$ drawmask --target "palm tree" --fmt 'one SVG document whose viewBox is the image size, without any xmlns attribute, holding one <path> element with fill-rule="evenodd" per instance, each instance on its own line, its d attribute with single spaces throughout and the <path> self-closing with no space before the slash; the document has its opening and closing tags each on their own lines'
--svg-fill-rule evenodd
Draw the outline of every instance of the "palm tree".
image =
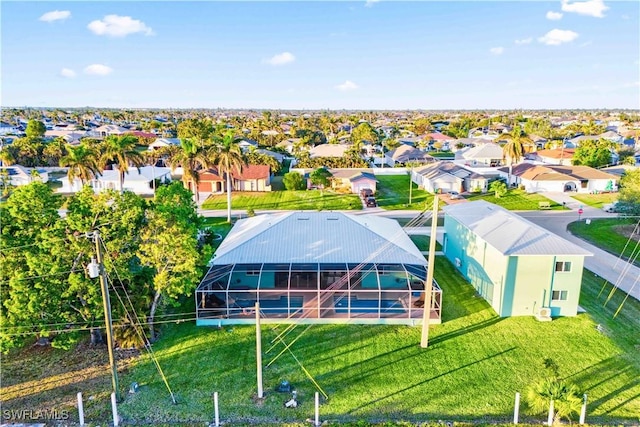
<svg viewBox="0 0 640 427">
<path fill-rule="evenodd" d="M 77 177 L 80 179 L 83 185 L 100 174 L 100 169 L 98 165 L 96 152 L 91 148 L 86 145 L 82 144 L 74 148 L 72 145 L 67 145 L 67 154 L 61 158 L 59 163 L 61 167 L 69 167 L 67 175 L 71 188 L 73 188 L 73 183 Z"/>
<path fill-rule="evenodd" d="M 232 131 L 230 131 L 221 136 L 219 134 L 214 136 L 213 158 L 218 170 L 219 176 L 226 175 L 227 205 L 227 222 L 231 223 L 231 174 L 234 170 L 240 173 L 243 166 L 246 166 L 246 162 L 240 148 L 239 144 L 244 138 L 235 135 Z"/>
<path fill-rule="evenodd" d="M 515 126 L 511 132 L 502 135 L 500 138 L 508 141 L 503 147 L 503 161 L 507 158 L 509 159 L 509 168 L 508 185 L 511 185 L 511 171 L 514 163 L 518 163 L 525 153 L 524 144 L 527 143 L 532 143 L 532 141 L 522 130 L 519 126 Z"/>
<path fill-rule="evenodd" d="M 182 179 L 184 187 L 191 190 L 194 194 L 196 204 L 198 201 L 198 191 L 197 186 L 199 179 L 198 170 L 202 168 L 208 168 L 211 164 L 208 151 L 200 144 L 196 140 L 189 138 L 185 138 L 181 140 L 180 147 L 175 146 L 171 146 L 167 148 L 168 159 L 167 164 L 173 169 L 179 166 L 183 169 Z"/>
<path fill-rule="evenodd" d="M 562 380 L 557 378 L 546 378 L 531 385 L 528 389 L 526 394 L 528 405 L 534 413 L 543 413 L 549 409 L 551 400 L 554 404 L 553 409 L 553 425 L 558 424 L 563 417 L 570 420 L 571 415 L 577 413 L 581 410 L 582 400 L 577 388 L 574 384 L 569 384 Z"/>
<path fill-rule="evenodd" d="M 137 144 L 137 138 L 131 135 L 118 136 L 112 135 L 107 137 L 102 145 L 102 153 L 100 159 L 103 163 L 113 162 L 117 165 L 119 174 L 119 188 L 121 195 L 123 191 L 124 176 L 128 172 L 130 164 L 138 168 L 144 164 L 144 159 L 142 154 L 135 149 Z"/>
</svg>

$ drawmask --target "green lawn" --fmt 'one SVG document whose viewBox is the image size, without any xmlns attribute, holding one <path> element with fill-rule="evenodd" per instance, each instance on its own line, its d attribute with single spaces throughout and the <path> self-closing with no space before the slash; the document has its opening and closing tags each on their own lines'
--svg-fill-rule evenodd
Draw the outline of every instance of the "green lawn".
<svg viewBox="0 0 640 427">
<path fill-rule="evenodd" d="M 433 197 L 433 195 L 423 190 L 419 190 L 416 184 L 412 184 L 411 196 L 411 203 L 409 206 L 409 174 L 405 175 L 377 175 L 376 178 L 379 181 L 377 186 L 376 199 L 381 208 L 389 210 L 422 210 L 431 205 Z"/>
<path fill-rule="evenodd" d="M 539 210 L 539 202 L 549 202 L 552 210 L 561 210 L 563 209 L 562 205 L 558 204 L 551 200 L 537 193 L 526 193 L 525 191 L 517 189 L 512 189 L 505 195 L 499 198 L 495 197 L 493 192 L 482 194 L 475 193 L 466 197 L 469 201 L 481 200 L 485 200 L 491 203 L 501 206 L 506 209 L 511 210 Z"/>
<path fill-rule="evenodd" d="M 586 224 L 585 220 L 573 222 L 568 225 L 568 230 L 572 233 L 596 245 L 600 248 L 618 256 L 622 253 L 625 259 L 636 256 L 635 264 L 640 266 L 640 260 L 637 256 L 637 243 L 639 235 L 635 233 L 635 240 L 629 241 L 628 237 L 635 228 L 637 220 L 630 218 L 613 218 L 609 219 L 591 219 L 590 224 Z"/>
<path fill-rule="evenodd" d="M 428 251 L 429 249 L 430 240 L 430 236 L 422 235 L 410 235 L 410 237 L 414 244 L 422 251 Z M 438 242 L 436 240 L 436 251 L 441 251 L 442 249 L 442 245 Z"/>
<path fill-rule="evenodd" d="M 478 422 L 507 422 L 511 418 L 514 392 L 524 393 L 527 384 L 541 375 L 543 358 L 551 357 L 559 364 L 562 375 L 575 383 L 589 395 L 588 423 L 637 423 L 640 412 L 640 360 L 637 356 L 640 324 L 640 303 L 627 299 L 620 315 L 612 320 L 612 314 L 621 302 L 619 293 L 605 307 L 597 296 L 603 282 L 586 271 L 581 304 L 590 312 L 574 318 L 561 318 L 548 323 L 539 323 L 531 317 L 500 319 L 443 258 L 439 257 L 435 275 L 444 289 L 443 325 L 431 327 L 430 349 L 420 349 L 420 327 L 399 326 L 331 325 L 312 326 L 292 346 L 293 353 L 330 397 L 321 407 L 321 418 L 335 421 L 426 420 L 474 420 Z M 257 403 L 251 399 L 256 390 L 255 369 L 255 328 L 250 326 L 225 327 L 221 329 L 183 324 L 166 326 L 162 339 L 153 348 L 180 403 L 175 406 L 168 404 L 168 395 L 153 365 L 145 358 L 122 376 L 123 385 L 135 380 L 142 385 L 140 393 L 131 396 L 119 407 L 126 420 L 164 422 L 184 420 L 206 422 L 213 418 L 211 392 L 219 391 L 222 418 L 227 421 L 280 422 L 301 421 L 312 416 L 315 387 L 288 353 L 264 371 L 265 400 Z M 274 387 L 283 379 L 289 380 L 297 390 L 301 405 L 294 410 L 282 408 L 287 396 L 275 392 Z M 284 328 L 270 325 L 263 328 L 264 352 L 269 348 L 268 343 Z M 300 326 L 286 338 L 289 343 L 307 328 Z M 525 420 L 542 422 L 546 415 L 533 416 L 524 413 Z M 264 355 L 264 364 L 269 363 L 281 346 Z"/>
<path fill-rule="evenodd" d="M 421 328 L 404 326 L 320 325 L 310 327 L 290 348 L 298 359 L 330 397 L 320 408 L 321 420 L 353 422 L 360 427 L 369 425 L 363 421 L 403 420 L 407 422 L 470 421 L 477 425 L 510 422 L 515 391 L 524 392 L 528 384 L 542 375 L 542 359 L 551 356 L 559 365 L 561 374 L 589 395 L 587 422 L 591 424 L 638 425 L 640 410 L 640 360 L 637 356 L 640 343 L 640 302 L 628 298 L 616 319 L 612 316 L 623 300 L 620 291 L 605 305 L 604 300 L 610 289 L 603 281 L 586 270 L 580 303 L 589 313 L 541 324 L 530 317 L 500 319 L 443 257 L 437 257 L 436 276 L 444 291 L 443 324 L 431 327 L 429 349 L 419 348 Z M 219 391 L 221 420 L 228 424 L 304 425 L 304 420 L 313 417 L 313 395 L 316 389 L 290 354 L 286 353 L 264 372 L 265 400 L 252 400 L 256 390 L 255 327 L 197 327 L 189 321 L 163 324 L 161 339 L 152 346 L 179 404 L 172 405 L 167 390 L 149 356 L 121 361 L 120 384 L 125 391 L 134 380 L 140 385 L 138 394 L 127 394 L 118 408 L 126 423 L 202 425 L 213 420 L 212 392 Z M 3 410 L 32 408 L 70 410 L 71 420 L 76 420 L 75 393 L 84 392 L 87 421 L 101 424 L 109 421 L 109 381 L 105 350 L 83 347 L 71 352 L 31 348 L 3 357 L 2 382 Z M 300 406 L 295 409 L 282 408 L 287 396 L 273 391 L 282 378 L 290 381 L 298 392 Z M 263 362 L 265 366 L 281 349 L 281 345 L 268 353 L 269 343 L 284 326 L 263 326 Z M 547 415 L 531 415 L 525 409 L 523 396 L 521 420 L 540 423 Z M 289 344 L 307 328 L 301 325 L 285 338 Z M 192 299 L 182 310 L 193 312 Z"/>
<path fill-rule="evenodd" d="M 451 152 L 429 152 L 428 154 L 433 157 L 441 159 L 449 159 L 453 160 L 455 157 L 455 153 Z"/>
<path fill-rule="evenodd" d="M 247 209 L 251 208 L 256 211 L 261 210 L 358 210 L 362 209 L 362 204 L 358 196 L 354 194 L 338 194 L 326 190 L 323 192 L 316 190 L 308 191 L 303 190 L 299 191 L 244 192 L 232 193 L 232 209 Z M 226 210 L 227 206 L 226 194 L 211 195 L 203 204 L 202 208 L 214 210 L 222 209 Z"/>
<path fill-rule="evenodd" d="M 595 208 L 602 209 L 604 205 L 612 203 L 618 200 L 618 193 L 603 193 L 599 194 L 576 194 L 571 197 L 587 205 Z"/>
</svg>

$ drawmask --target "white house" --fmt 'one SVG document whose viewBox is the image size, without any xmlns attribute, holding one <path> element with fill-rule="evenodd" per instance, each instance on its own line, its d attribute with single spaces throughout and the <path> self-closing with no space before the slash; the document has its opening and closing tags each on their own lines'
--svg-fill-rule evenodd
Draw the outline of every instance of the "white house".
<svg viewBox="0 0 640 427">
<path fill-rule="evenodd" d="M 511 169 L 512 180 L 515 184 L 524 186 L 526 191 L 530 193 L 537 192 L 562 192 L 569 191 L 582 193 L 605 192 L 616 191 L 619 178 L 615 175 L 585 166 L 543 165 L 538 165 L 527 163 L 516 165 Z M 508 167 L 499 169 L 504 174 L 508 174 Z"/>
<path fill-rule="evenodd" d="M 171 169 L 162 167 L 144 166 L 139 169 L 132 167 L 125 174 L 123 185 L 123 190 L 133 192 L 140 195 L 150 195 L 154 194 L 154 179 L 166 183 L 171 181 Z M 100 192 L 107 189 L 119 190 L 120 182 L 118 169 L 112 170 L 105 170 L 95 179 L 89 183 L 96 193 Z M 81 190 L 82 186 L 80 179 L 75 179 L 73 183 L 70 183 L 67 176 L 60 179 L 63 186 L 56 191 L 63 193 L 74 193 Z"/>
<path fill-rule="evenodd" d="M 157 138 L 154 142 L 149 145 L 148 148 L 149 151 L 158 149 L 170 146 L 180 146 L 181 142 L 180 138 Z"/>
<path fill-rule="evenodd" d="M 13 165 L 9 166 L 0 166 L 0 174 L 4 174 L 5 170 L 8 178 L 8 184 L 15 186 L 19 186 L 26 185 L 36 180 L 40 180 L 42 182 L 48 182 L 48 172 L 43 169 L 27 168 L 20 165 Z"/>
<path fill-rule="evenodd" d="M 467 150 L 460 151 L 462 157 L 465 161 L 465 165 L 471 166 L 492 167 L 500 166 L 502 162 L 503 156 L 502 148 L 497 144 L 493 143 L 485 143 L 487 144 L 478 145 Z"/>
<path fill-rule="evenodd" d="M 20 129 L 18 127 L 8 123 L 4 122 L 0 122 L 0 135 L 15 135 L 19 133 L 22 133 Z"/>
</svg>

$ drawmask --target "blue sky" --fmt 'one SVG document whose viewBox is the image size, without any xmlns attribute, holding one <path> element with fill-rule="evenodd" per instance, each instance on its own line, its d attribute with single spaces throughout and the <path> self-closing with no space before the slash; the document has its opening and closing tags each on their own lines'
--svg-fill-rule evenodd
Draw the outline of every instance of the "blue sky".
<svg viewBox="0 0 640 427">
<path fill-rule="evenodd" d="M 52 2 L 1 1 L 1 106 L 24 106 L 166 108 L 371 109 L 477 109 L 640 108 L 640 1 L 559 0 L 550 2 L 461 1 L 257 2 Z"/>
</svg>

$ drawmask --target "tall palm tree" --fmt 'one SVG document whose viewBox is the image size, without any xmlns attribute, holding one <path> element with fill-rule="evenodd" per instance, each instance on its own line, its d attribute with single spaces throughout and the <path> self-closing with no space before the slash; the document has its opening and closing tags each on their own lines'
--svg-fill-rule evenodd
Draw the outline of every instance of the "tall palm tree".
<svg viewBox="0 0 640 427">
<path fill-rule="evenodd" d="M 509 159 L 508 185 L 511 186 L 511 172 L 513 164 L 519 162 L 524 156 L 525 151 L 524 144 L 532 143 L 532 140 L 524 133 L 520 127 L 516 125 L 511 132 L 502 135 L 500 138 L 508 141 L 503 147 L 503 160 Z"/>
<path fill-rule="evenodd" d="M 131 135 L 125 135 L 121 136 L 111 135 L 106 138 L 101 147 L 102 151 L 100 158 L 101 162 L 106 163 L 112 162 L 117 165 L 119 174 L 119 190 L 122 195 L 123 189 L 124 178 L 129 169 L 129 165 L 132 165 L 139 169 L 144 163 L 144 158 L 142 154 L 135 149 L 138 141 L 136 137 Z"/>
<path fill-rule="evenodd" d="M 73 184 L 76 178 L 80 179 L 83 185 L 100 174 L 101 171 L 98 165 L 97 153 L 90 147 L 84 144 L 75 147 L 67 144 L 67 154 L 61 158 L 59 163 L 61 167 L 69 167 L 67 175 L 71 188 Z"/>
<path fill-rule="evenodd" d="M 227 207 L 227 221 L 231 223 L 231 174 L 234 170 L 240 173 L 243 166 L 246 166 L 246 162 L 239 145 L 243 138 L 234 134 L 233 131 L 229 131 L 222 135 L 214 135 L 213 158 L 220 175 L 226 175 Z"/>
<path fill-rule="evenodd" d="M 211 164 L 208 151 L 200 144 L 196 140 L 189 138 L 183 138 L 181 142 L 180 146 L 173 146 L 167 147 L 167 156 L 168 154 L 167 164 L 173 169 L 179 166 L 183 169 L 182 181 L 185 188 L 190 189 L 194 194 L 196 204 L 198 201 L 198 191 L 197 186 L 199 179 L 198 170 L 202 168 L 208 168 Z"/>
</svg>

